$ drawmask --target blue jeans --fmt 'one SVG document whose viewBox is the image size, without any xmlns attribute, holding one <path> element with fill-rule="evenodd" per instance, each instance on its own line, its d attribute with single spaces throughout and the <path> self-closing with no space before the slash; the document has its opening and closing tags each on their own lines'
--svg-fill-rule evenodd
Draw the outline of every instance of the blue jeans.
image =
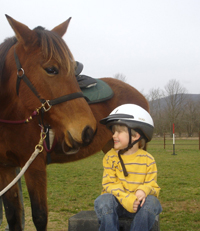
<svg viewBox="0 0 200 231">
<path fill-rule="evenodd" d="M 130 229 L 130 231 L 148 231 L 152 228 L 155 221 L 155 217 L 162 211 L 162 208 L 159 201 L 156 197 L 148 195 L 143 206 L 141 208 L 139 205 L 137 212 L 135 213 L 131 213 L 129 212 L 125 209 L 123 207 L 118 201 L 114 195 L 108 193 L 106 194 L 101 195 L 95 200 L 94 205 L 95 211 L 97 215 L 100 226 L 99 227 L 99 231 L 118 231 L 119 229 L 119 217 L 125 217 L 132 218 L 133 220 Z"/>
</svg>

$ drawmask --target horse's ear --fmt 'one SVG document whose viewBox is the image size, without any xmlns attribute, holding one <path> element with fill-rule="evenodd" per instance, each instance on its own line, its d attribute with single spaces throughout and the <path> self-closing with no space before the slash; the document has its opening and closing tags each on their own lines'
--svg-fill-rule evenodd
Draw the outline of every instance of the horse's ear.
<svg viewBox="0 0 200 231">
<path fill-rule="evenodd" d="M 17 21 L 10 17 L 11 16 L 6 15 L 6 17 L 8 21 L 15 33 L 16 37 L 18 41 L 23 43 L 25 45 L 29 42 L 34 41 L 33 40 L 33 31 L 30 29 L 25 25 Z M 31 38 L 31 41 L 30 40 Z"/>
<path fill-rule="evenodd" d="M 59 25 L 52 29 L 52 31 L 57 33 L 58 34 L 62 37 L 66 32 L 70 21 L 71 20 L 71 16 L 69 19 Z"/>
</svg>

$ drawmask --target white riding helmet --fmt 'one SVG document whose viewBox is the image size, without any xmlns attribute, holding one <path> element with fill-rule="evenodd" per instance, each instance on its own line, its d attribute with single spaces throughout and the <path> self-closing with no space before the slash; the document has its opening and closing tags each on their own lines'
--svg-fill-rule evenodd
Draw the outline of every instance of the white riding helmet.
<svg viewBox="0 0 200 231">
<path fill-rule="evenodd" d="M 140 130 L 144 136 L 146 140 L 146 142 L 149 142 L 152 138 L 153 134 L 154 126 L 153 120 L 149 113 L 146 110 L 139 106 L 134 104 L 125 104 L 120 106 L 119 106 L 112 111 L 109 116 L 101 120 L 100 123 L 104 124 L 105 125 L 110 129 L 112 129 L 112 125 L 118 124 L 127 126 L 127 127 L 135 130 L 140 133 Z"/>
</svg>

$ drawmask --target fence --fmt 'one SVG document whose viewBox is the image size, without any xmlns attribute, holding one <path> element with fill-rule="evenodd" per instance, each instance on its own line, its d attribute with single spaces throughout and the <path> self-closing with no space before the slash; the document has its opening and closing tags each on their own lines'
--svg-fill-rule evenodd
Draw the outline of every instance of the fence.
<svg viewBox="0 0 200 231">
<path fill-rule="evenodd" d="M 161 146 L 162 144 L 163 148 L 164 149 L 168 149 L 171 145 L 171 149 L 173 149 L 173 153 L 175 153 L 175 147 L 178 148 L 180 148 L 181 145 L 183 149 L 184 148 L 195 149 L 200 150 L 200 132 L 197 137 L 181 137 L 175 136 L 175 137 L 174 141 L 172 136 L 171 138 L 169 134 L 164 134 L 163 137 L 154 137 L 150 143 L 147 145 L 151 147 L 152 146 L 158 145 Z"/>
</svg>

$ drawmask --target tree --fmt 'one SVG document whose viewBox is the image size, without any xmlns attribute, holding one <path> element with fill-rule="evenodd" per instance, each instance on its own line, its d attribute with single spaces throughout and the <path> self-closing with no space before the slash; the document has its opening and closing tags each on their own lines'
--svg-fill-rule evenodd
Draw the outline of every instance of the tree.
<svg viewBox="0 0 200 231">
<path fill-rule="evenodd" d="M 166 121 L 168 127 L 172 134 L 172 124 L 174 123 L 176 127 L 176 131 L 178 131 L 180 136 L 181 134 L 181 122 L 183 115 L 184 111 L 184 107 L 186 103 L 185 99 L 186 97 L 185 93 L 187 92 L 185 88 L 184 87 L 180 85 L 179 81 L 173 79 L 168 82 L 169 83 L 165 86 L 164 90 L 165 89 L 164 93 L 166 105 L 165 112 L 167 116 Z"/>
<path fill-rule="evenodd" d="M 115 78 L 124 82 L 128 82 L 126 80 L 126 76 L 120 73 L 118 73 L 114 75 L 114 79 Z"/>
<path fill-rule="evenodd" d="M 163 112 L 163 108 L 161 103 L 161 99 L 163 96 L 163 91 L 158 88 L 156 89 L 151 89 L 149 95 L 148 94 L 147 98 L 149 102 L 150 109 L 150 113 L 153 119 L 154 123 L 154 128 L 155 126 L 154 132 L 158 135 L 162 136 L 164 131 L 164 127 Z"/>
<path fill-rule="evenodd" d="M 163 91 L 159 89 L 151 89 L 149 93 L 146 97 L 149 102 L 150 108 L 150 113 L 154 121 L 154 128 L 155 134 L 163 136 L 163 133 L 168 132 L 172 135 L 172 131 L 173 123 L 175 123 L 175 132 L 178 132 L 180 137 L 183 132 L 188 134 L 189 137 L 196 133 L 200 132 L 200 96 L 195 96 L 188 94 L 185 88 L 181 86 L 179 82 L 173 79 L 168 82 Z"/>
<path fill-rule="evenodd" d="M 184 110 L 184 114 L 182 123 L 185 128 L 188 135 L 190 137 L 192 136 L 194 132 L 199 132 L 200 118 L 200 110 L 199 108 L 200 98 L 196 101 L 190 98 L 188 98 L 186 102 L 186 104 Z"/>
</svg>

